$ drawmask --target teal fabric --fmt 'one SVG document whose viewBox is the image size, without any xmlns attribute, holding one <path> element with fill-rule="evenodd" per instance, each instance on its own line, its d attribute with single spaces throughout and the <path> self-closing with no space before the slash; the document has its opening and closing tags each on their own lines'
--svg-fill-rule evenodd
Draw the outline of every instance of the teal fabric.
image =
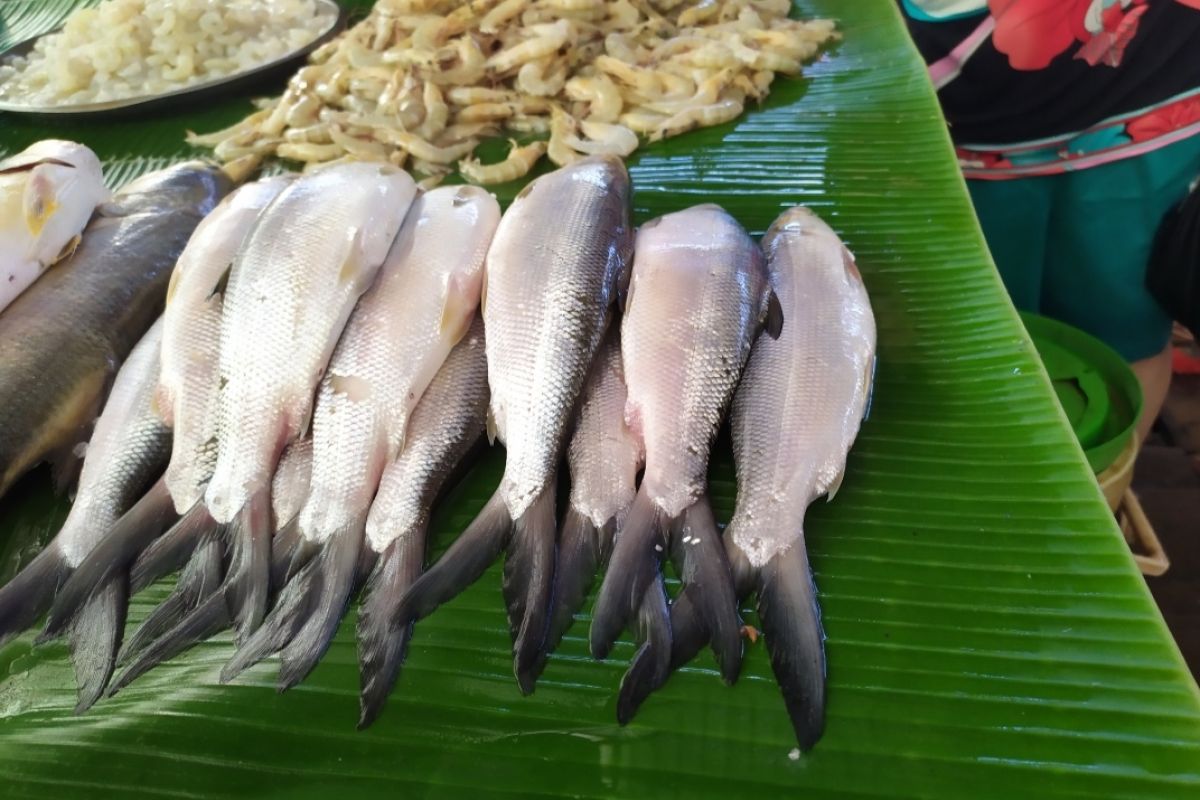
<svg viewBox="0 0 1200 800">
<path fill-rule="evenodd" d="M 1068 322 L 1106 342 L 1131 362 L 1160 353 L 1169 340 L 1172 321 L 1145 289 L 1145 275 L 1154 237 L 1166 212 L 1186 195 L 1190 182 L 1200 176 L 1200 135 L 1149 153 L 1080 171 L 1048 176 L 1001 180 L 968 180 L 968 185 L 991 252 L 1016 307 Z"/>
</svg>

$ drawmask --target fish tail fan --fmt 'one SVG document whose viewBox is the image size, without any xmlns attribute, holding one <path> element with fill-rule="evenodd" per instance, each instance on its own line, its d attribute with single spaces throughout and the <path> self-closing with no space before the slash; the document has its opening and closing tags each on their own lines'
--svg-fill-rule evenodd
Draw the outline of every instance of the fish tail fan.
<svg viewBox="0 0 1200 800">
<path fill-rule="evenodd" d="M 626 624 L 637 613 L 648 588 L 652 583 L 661 579 L 660 564 L 666 548 L 667 518 L 646 491 L 644 484 L 637 494 L 615 542 L 609 564 L 595 603 L 589 637 L 591 654 L 598 659 L 605 658 Z"/>
<path fill-rule="evenodd" d="M 742 655 L 741 625 L 733 574 L 708 498 L 704 496 L 686 509 L 676 524 L 672 537 L 673 551 L 680 568 L 682 583 L 689 588 L 689 596 L 708 637 L 724 681 L 732 685 L 740 670 Z"/>
<path fill-rule="evenodd" d="M 782 692 L 798 743 L 803 750 L 809 750 L 823 733 L 825 716 L 825 669 L 824 636 L 816 591 L 804 545 L 800 542 L 771 558 L 760 570 L 758 584 L 758 612 L 773 671 Z"/>
<path fill-rule="evenodd" d="M 270 584 L 272 591 L 277 592 L 285 585 L 289 577 L 294 574 L 292 566 L 297 560 L 296 556 L 301 547 L 302 538 L 299 527 L 299 514 L 276 531 L 271 543 Z"/>
<path fill-rule="evenodd" d="M 322 577 L 318 568 L 317 560 L 313 560 L 281 589 L 271 612 L 257 629 L 240 643 L 234 654 L 221 671 L 220 682 L 227 684 L 251 666 L 279 651 L 297 635 L 308 617 L 309 607 L 320 590 L 319 582 Z"/>
<path fill-rule="evenodd" d="M 231 549 L 230 569 L 224 588 L 224 595 L 239 643 L 244 641 L 259 628 L 266 614 L 270 585 L 270 564 L 272 529 L 269 489 L 260 489 L 253 494 L 230 527 Z"/>
<path fill-rule="evenodd" d="M 366 510 L 346 527 L 336 532 L 304 569 L 313 571 L 317 577 L 317 594 L 307 606 L 307 617 L 295 636 L 282 650 L 277 687 L 280 691 L 284 691 L 303 681 L 312 671 L 327 651 L 360 585 L 359 560 L 363 543 Z"/>
<path fill-rule="evenodd" d="M 590 518 L 571 506 L 566 512 L 560 535 L 555 570 L 551 617 L 546 642 L 546 651 L 552 653 L 574 621 L 574 615 L 581 608 L 594 581 L 602 559 L 603 541 L 611 539 L 612 529 L 616 527 L 614 519 L 598 529 Z"/>
<path fill-rule="evenodd" d="M 186 565 L 173 592 L 152 611 L 126 642 L 118 656 L 118 663 L 125 664 L 132 657 L 161 636 L 165 635 L 206 598 L 218 590 L 223 579 L 223 546 L 217 531 L 213 530 L 204 536 Z"/>
<path fill-rule="evenodd" d="M 622 679 L 618 697 L 617 712 L 618 724 L 625 725 L 631 720 L 642 699 L 655 688 L 664 684 L 670 672 L 673 632 L 665 587 L 662 581 L 654 581 L 649 586 L 638 609 L 636 631 L 640 645 L 631 666 Z"/>
<path fill-rule="evenodd" d="M 51 607 L 55 593 L 70 575 L 71 570 L 61 549 L 52 541 L 7 584 L 0 589 L 0 647 L 29 628 Z"/>
<path fill-rule="evenodd" d="M 685 587 L 676 597 L 670 608 L 669 622 L 671 633 L 670 658 L 667 669 L 659 672 L 660 654 L 646 646 L 639 648 L 621 682 L 618 700 L 618 718 L 624 725 L 650 695 L 664 684 L 672 672 L 690 661 L 707 645 L 710 639 L 707 629 L 689 590 Z"/>
<path fill-rule="evenodd" d="M 554 582 L 557 529 L 555 514 L 555 481 L 551 480 L 523 514 L 515 521 L 504 564 L 503 589 L 513 641 L 513 660 L 515 677 L 523 694 L 530 694 L 545 662 L 545 644 Z"/>
<path fill-rule="evenodd" d="M 68 643 L 78 686 L 78 702 L 75 708 L 75 714 L 81 714 L 91 707 L 103 694 L 114 671 L 116 653 L 121 641 L 127 610 L 127 590 L 124 574 L 110 579 L 91 596 L 73 620 L 68 631 Z"/>
<path fill-rule="evenodd" d="M 210 594 L 188 613 L 169 631 L 141 649 L 133 658 L 109 689 L 108 694 L 112 696 L 155 666 L 189 649 L 196 644 L 207 639 L 231 625 L 226 603 L 221 592 L 216 591 Z"/>
<path fill-rule="evenodd" d="M 214 521 L 201 499 L 181 516 L 172 527 L 143 550 L 130 569 L 130 595 L 137 594 L 160 578 L 178 570 L 186 563 L 207 532 L 223 532 L 225 528 Z"/>
<path fill-rule="evenodd" d="M 175 519 L 174 506 L 161 479 L 105 533 L 100 541 L 75 569 L 55 596 L 43 631 L 39 637 L 39 643 L 59 637 L 83 609 L 93 595 L 114 586 L 121 592 L 127 591 L 129 567 L 143 550 L 160 535 Z"/>
<path fill-rule="evenodd" d="M 471 523 L 438 560 L 415 581 L 402 598 L 399 615 L 403 620 L 416 621 L 429 615 L 439 606 L 453 598 L 480 577 L 506 547 L 512 527 L 512 521 L 501 494 L 496 492 Z"/>
<path fill-rule="evenodd" d="M 360 607 L 357 625 L 358 657 L 360 669 L 360 715 L 358 726 L 360 730 L 372 724 L 382 712 L 403 663 L 413 626 L 411 622 L 398 617 L 397 612 L 405 593 L 421 573 L 425 547 L 426 531 L 420 528 L 393 541 L 384 551 L 370 578 Z"/>
</svg>

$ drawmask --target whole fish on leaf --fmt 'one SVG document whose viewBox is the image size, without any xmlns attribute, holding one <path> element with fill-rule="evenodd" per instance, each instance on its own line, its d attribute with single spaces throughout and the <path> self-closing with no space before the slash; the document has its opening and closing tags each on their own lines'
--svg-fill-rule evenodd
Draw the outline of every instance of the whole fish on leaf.
<svg viewBox="0 0 1200 800">
<path fill-rule="evenodd" d="M 169 454 L 170 434 L 154 411 L 152 401 L 157 380 L 162 326 L 156 322 L 130 354 L 116 378 L 110 398 L 96 424 L 95 431 L 87 447 L 77 496 L 61 529 L 41 553 L 0 591 L 0 643 L 31 626 L 48 609 L 56 591 L 162 472 Z M 77 712 L 87 708 L 99 698 L 109 678 L 125 620 L 124 587 L 105 584 L 86 598 L 66 630 L 80 690 Z"/>
<path fill-rule="evenodd" d="M 183 572 L 171 596 L 151 612 L 123 647 L 118 659 L 125 667 L 107 692 L 112 695 L 158 664 L 173 657 L 230 626 L 232 622 L 219 584 L 228 562 L 220 526 L 205 515 L 209 523 L 196 523 L 189 530 L 178 527 L 157 540 L 136 562 L 131 573 L 131 594 L 183 565 Z M 272 513 L 275 536 L 272 546 L 271 589 L 276 593 L 282 585 L 292 545 L 284 541 L 294 529 L 301 508 L 308 495 L 312 464 L 312 439 L 307 437 L 290 444 L 282 454 L 271 484 Z"/>
<path fill-rule="evenodd" d="M 221 675 L 226 681 L 267 655 L 281 650 L 280 688 L 288 688 L 304 678 L 324 653 L 357 586 L 366 518 L 385 466 L 396 458 L 405 439 L 409 416 L 456 343 L 464 336 L 476 315 L 481 292 L 483 260 L 501 215 L 497 201 L 483 189 L 463 186 L 435 189 L 416 199 L 371 289 L 360 299 L 335 349 L 318 394 L 313 422 L 313 472 L 309 495 L 299 519 L 297 549 L 294 560 L 296 588 L 285 591 L 261 628 L 243 644 Z"/>
<path fill-rule="evenodd" d="M 160 313 L 171 269 L 197 224 L 231 188 L 231 178 L 216 167 L 202 162 L 188 162 L 140 177 L 119 191 L 97 211 L 74 254 L 48 272 L 0 314 L 0 454 L 0 496 L 22 473 L 47 458 L 54 460 L 60 484 L 74 471 L 76 443 L 86 440 L 115 370 Z"/>
<path fill-rule="evenodd" d="M 215 464 L 217 447 L 218 364 L 223 297 L 222 287 L 237 253 L 266 206 L 291 182 L 294 176 L 284 175 L 243 185 L 223 200 L 197 227 L 177 263 L 171 277 L 164 316 L 162 371 L 156 403 L 165 422 L 172 427 L 174 436 L 171 459 L 166 472 L 166 484 L 178 513 L 185 513 L 200 500 Z"/>
<path fill-rule="evenodd" d="M 761 341 L 753 351 L 734 399 L 731 417 L 738 492 L 734 515 L 723 537 L 740 597 L 755 592 L 765 641 L 800 746 L 808 750 L 818 739 L 824 726 L 825 668 L 821 620 L 804 541 L 803 526 L 807 505 L 824 494 L 831 499 L 840 485 L 849 452 L 869 405 L 875 358 L 876 330 L 869 299 L 854 259 L 834 232 L 811 211 L 797 206 L 778 217 L 763 239 L 773 283 L 788 321 L 778 341 Z M 709 638 L 696 611 L 692 590 L 686 587 L 672 607 L 671 620 L 675 635 L 672 666 L 688 662 Z M 654 686 L 640 686 L 627 700 L 635 707 Z"/>
<path fill-rule="evenodd" d="M 636 616 L 638 634 L 657 679 L 664 679 L 671 652 L 671 632 L 659 564 L 669 548 L 674 550 L 684 584 L 698 584 L 694 594 L 726 681 L 736 677 L 741 657 L 740 628 L 730 573 L 707 498 L 707 471 L 710 448 L 754 341 L 764 324 L 771 335 L 778 335 L 782 322 L 761 251 L 740 225 L 717 205 L 702 205 L 652 220 L 638 230 L 629 299 L 621 330 L 623 363 L 628 387 L 627 422 L 644 447 L 646 468 L 636 498 L 618 535 L 595 606 L 590 633 L 591 654 L 603 659 L 626 623 Z"/>
<path fill-rule="evenodd" d="M 97 205 L 109 198 L 99 160 L 93 152 L 84 145 L 62 140 L 42 140 L 14 156 L 0 162 L 0 312 L 35 281 L 46 269 L 71 254 L 80 242 L 82 232 Z"/>
<path fill-rule="evenodd" d="M 231 524 L 233 555 L 225 592 L 239 635 L 244 638 L 257 628 L 266 612 L 271 542 L 270 481 L 283 448 L 308 430 L 315 391 L 353 306 L 375 278 L 417 191 L 409 175 L 386 164 L 351 163 L 328 167 L 299 177 L 286 187 L 262 214 L 235 261 L 225 295 L 219 359 L 219 430 L 217 462 L 204 499 L 215 521 Z"/>
<path fill-rule="evenodd" d="M 542 661 L 552 589 L 556 537 L 555 496 L 556 475 L 576 403 L 619 293 L 626 283 L 632 239 L 629 223 L 630 183 L 620 158 L 605 156 L 584 159 L 533 180 L 515 199 L 501 221 L 486 262 L 483 310 L 490 390 L 489 432 L 502 440 L 507 448 L 505 473 L 496 492 L 472 524 L 404 596 L 402 620 L 418 620 L 476 580 L 505 547 L 504 590 L 513 645 L 514 671 L 523 692 L 530 692 Z"/>
<path fill-rule="evenodd" d="M 627 394 L 621 357 L 619 325 L 613 323 L 593 364 L 583 394 L 567 456 L 571 480 L 569 504 L 560 532 L 555 573 L 554 602 L 546 650 L 553 650 L 572 623 L 575 612 L 581 607 L 598 571 L 611 552 L 615 534 L 622 524 L 636 493 L 636 477 L 641 466 L 642 446 L 625 421 Z"/>
<path fill-rule="evenodd" d="M 367 562 L 375 563 L 360 606 L 357 629 L 361 684 L 359 728 L 369 726 L 381 712 L 404 659 L 412 625 L 397 614 L 403 595 L 421 573 L 423 566 L 430 515 L 439 492 L 458 471 L 484 435 L 486 411 L 489 397 L 483 323 L 478 316 L 467 335 L 452 351 L 426 391 L 411 418 L 405 444 L 398 458 L 387 466 L 366 524 Z"/>
</svg>

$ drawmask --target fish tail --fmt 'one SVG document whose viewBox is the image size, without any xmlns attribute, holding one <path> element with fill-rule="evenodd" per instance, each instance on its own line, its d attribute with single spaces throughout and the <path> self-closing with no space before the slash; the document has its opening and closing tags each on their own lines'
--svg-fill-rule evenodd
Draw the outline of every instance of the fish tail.
<svg viewBox="0 0 1200 800">
<path fill-rule="evenodd" d="M 373 723 L 382 712 L 403 663 L 413 626 L 411 622 L 398 617 L 397 612 L 405 593 L 422 572 L 427 529 L 422 528 L 407 533 L 393 541 L 384 551 L 370 578 L 359 612 L 357 627 L 358 654 L 361 684 L 359 730 L 364 729 Z"/>
<path fill-rule="evenodd" d="M 151 643 L 167 633 L 206 598 L 218 590 L 223 578 L 223 546 L 219 531 L 215 528 L 203 535 L 183 571 L 175 588 L 169 597 L 153 610 L 125 643 L 117 657 L 118 663 L 124 664 Z"/>
<path fill-rule="evenodd" d="M 504 564 L 503 587 L 513 645 L 514 673 L 523 694 L 530 694 L 544 665 L 546 636 L 555 571 L 555 543 L 557 531 L 555 515 L 555 481 L 551 480 L 522 515 L 515 521 Z"/>
<path fill-rule="evenodd" d="M 113 683 L 108 692 L 110 697 L 157 665 L 185 651 L 197 643 L 206 639 L 227 628 L 231 622 L 222 592 L 213 592 L 180 620 L 170 631 L 156 639 L 137 654 Z"/>
<path fill-rule="evenodd" d="M 75 569 L 55 597 L 38 642 L 50 641 L 61 635 L 94 595 L 102 590 L 111 592 L 114 585 L 120 593 L 127 593 L 129 567 L 143 550 L 147 547 L 175 520 L 175 509 L 161 477 L 104 535 L 96 546 Z"/>
<path fill-rule="evenodd" d="M 427 616 L 440 605 L 450 600 L 479 578 L 496 559 L 507 544 L 513 524 L 501 494 L 497 490 L 470 524 L 438 560 L 416 580 L 403 596 L 398 614 L 401 620 L 416 621 Z"/>
<path fill-rule="evenodd" d="M 8 583 L 0 589 L 0 647 L 32 626 L 50 607 L 58 587 L 67 580 L 71 570 L 62 551 L 55 542 L 51 542 Z"/>
<path fill-rule="evenodd" d="M 611 559 L 595 603 L 589 637 L 591 654 L 598 659 L 605 658 L 626 624 L 638 612 L 648 588 L 656 581 L 661 581 L 661 561 L 667 545 L 668 518 L 648 494 L 643 483 L 636 496 L 614 545 Z"/>
<path fill-rule="evenodd" d="M 303 538 L 300 533 L 299 524 L 299 514 L 275 532 L 271 542 L 270 585 L 274 592 L 279 592 L 295 571 L 293 565 L 298 562 Z"/>
<path fill-rule="evenodd" d="M 546 650 L 552 653 L 574 621 L 574 615 L 581 608 L 594 580 L 606 549 L 604 542 L 611 541 L 615 518 L 598 529 L 589 517 L 573 507 L 568 508 L 561 528 L 555 570 L 551 617 L 546 643 Z"/>
<path fill-rule="evenodd" d="M 664 583 L 660 580 L 651 583 L 641 601 L 637 615 L 636 634 L 640 644 L 630 667 L 622 679 L 618 697 L 617 712 L 618 724 L 625 725 L 631 720 L 640 702 L 631 702 L 640 696 L 639 686 L 657 687 L 665 683 L 670 671 L 670 657 L 674 635 Z"/>
<path fill-rule="evenodd" d="M 74 712 L 81 715 L 102 696 L 114 670 L 116 653 L 121 641 L 128 605 L 126 579 L 122 574 L 111 578 L 90 597 L 74 618 L 68 632 L 68 642 L 78 686 L 78 701 Z"/>
<path fill-rule="evenodd" d="M 188 560 L 206 533 L 212 531 L 223 532 L 223 528 L 212 518 L 202 500 L 195 503 L 166 533 L 159 537 L 139 554 L 130 570 L 130 595 L 137 594 L 160 578 L 181 568 Z"/>
<path fill-rule="evenodd" d="M 271 520 L 270 487 L 257 490 L 238 514 L 230 529 L 231 545 L 230 569 L 223 592 L 238 639 L 243 641 L 258 629 L 266 614 L 270 582 L 270 564 L 272 529 Z"/>
<path fill-rule="evenodd" d="M 787 550 L 772 557 L 759 571 L 757 587 L 758 595 L 757 608 L 773 670 L 780 688 L 801 750 L 809 750 L 823 733 L 825 716 L 825 669 L 824 636 L 819 605 L 805 547 L 799 541 Z"/>
</svg>

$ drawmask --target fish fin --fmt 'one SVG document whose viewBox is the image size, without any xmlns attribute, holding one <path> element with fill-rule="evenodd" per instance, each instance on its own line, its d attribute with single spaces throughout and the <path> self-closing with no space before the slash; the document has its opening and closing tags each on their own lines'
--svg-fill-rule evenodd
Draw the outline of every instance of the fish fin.
<svg viewBox="0 0 1200 800">
<path fill-rule="evenodd" d="M 845 468 L 843 467 L 834 478 L 831 482 L 826 491 L 826 502 L 832 501 L 841 487 L 845 476 Z"/>
<path fill-rule="evenodd" d="M 205 640 L 231 625 L 226 603 L 222 592 L 217 591 L 212 593 L 187 614 L 169 631 L 148 645 L 137 654 L 113 683 L 108 692 L 111 696 L 154 667 L 189 649 L 198 642 Z"/>
<path fill-rule="evenodd" d="M 347 246 L 338 277 L 338 284 L 357 284 L 361 279 L 361 266 L 359 256 L 364 232 L 362 228 L 355 227 L 348 231 Z"/>
<path fill-rule="evenodd" d="M 75 714 L 82 714 L 102 696 L 114 671 L 116 653 L 122 637 L 128 605 L 125 577 L 121 574 L 111 578 L 91 596 L 73 620 L 68 633 L 68 642 L 79 691 Z"/>
<path fill-rule="evenodd" d="M 478 306 L 478 295 L 473 284 L 476 279 L 458 274 L 453 274 L 448 280 L 448 285 L 439 326 L 439 333 L 452 344 L 457 344 L 466 334 L 470 328 Z"/>
<path fill-rule="evenodd" d="M 772 340 L 777 340 L 781 334 L 785 319 L 780 301 L 774 290 L 769 290 L 763 323 L 763 330 Z"/>
<path fill-rule="evenodd" d="M 308 606 L 319 589 L 318 585 L 320 577 L 315 560 L 283 587 L 271 612 L 260 625 L 241 642 L 233 655 L 223 668 L 219 677 L 220 683 L 228 683 L 250 667 L 280 650 L 297 635 L 306 618 Z"/>
<path fill-rule="evenodd" d="M 299 527 L 299 514 L 276 531 L 271 543 L 270 585 L 273 592 L 279 592 L 293 573 L 293 565 L 297 560 L 297 554 L 301 546 L 302 538 Z"/>
<path fill-rule="evenodd" d="M 673 547 L 678 555 L 682 583 L 691 589 L 692 601 L 708 636 L 723 680 L 732 685 L 740 670 L 742 653 L 741 626 L 732 572 L 716 524 L 708 497 L 704 496 L 683 512 L 672 535 Z"/>
<path fill-rule="evenodd" d="M 218 590 L 223 579 L 223 545 L 218 532 L 214 530 L 203 535 L 182 573 L 172 593 L 150 613 L 123 646 L 117 658 L 118 663 L 124 664 L 153 641 L 166 634 L 204 599 Z"/>
<path fill-rule="evenodd" d="M 56 264 L 73 256 L 78 247 L 82 241 L 82 234 L 76 234 L 65 244 L 49 265 Z"/>
<path fill-rule="evenodd" d="M 230 527 L 231 551 L 230 567 L 223 592 L 233 621 L 237 640 L 243 641 L 258 628 L 266 614 L 270 584 L 271 522 L 270 488 L 263 488 L 253 493 Z"/>
<path fill-rule="evenodd" d="M 442 604 L 450 600 L 479 578 L 497 558 L 508 542 L 513 523 L 501 494 L 498 490 L 484 506 L 474 520 L 435 563 L 417 579 L 405 593 L 401 601 L 398 619 L 415 621 L 426 617 Z"/>
<path fill-rule="evenodd" d="M 411 621 L 400 619 L 397 613 L 405 593 L 422 572 L 427 532 L 423 526 L 395 540 L 384 550 L 369 580 L 360 606 L 357 624 L 358 657 L 360 676 L 360 713 L 358 728 L 362 730 L 371 725 L 382 712 L 403 664 L 413 626 Z"/>
<path fill-rule="evenodd" d="M 556 648 L 574 621 L 574 615 L 583 605 L 601 564 L 602 551 L 601 546 L 603 534 L 586 515 L 571 506 L 567 509 L 561 529 L 557 553 L 549 628 L 547 633 L 546 650 L 551 653 Z M 608 528 L 615 527 L 615 520 L 611 520 L 603 527 Z"/>
<path fill-rule="evenodd" d="M 224 297 L 227 291 L 230 278 L 232 271 L 232 262 L 221 274 L 218 280 L 213 287 L 206 299 L 211 300 L 217 297 Z"/>
<path fill-rule="evenodd" d="M 71 571 L 63 553 L 53 540 L 11 580 L 0 589 L 0 647 L 32 626 L 49 608 L 58 589 L 67 579 Z"/>
<path fill-rule="evenodd" d="M 50 452 L 47 456 L 51 469 L 51 478 L 55 493 L 59 495 L 67 495 L 73 499 L 74 495 L 74 488 L 77 484 L 87 447 L 86 434 L 81 430 L 80 435 L 84 436 L 85 440 L 77 442 L 73 440 L 67 444 Z"/>
<path fill-rule="evenodd" d="M 53 183 L 45 167 L 54 165 L 43 163 L 35 166 L 27 179 L 23 195 L 22 208 L 25 223 L 28 230 L 35 238 L 39 236 L 46 223 L 60 207 Z"/>
<path fill-rule="evenodd" d="M 486 434 L 489 446 L 494 446 L 497 438 L 497 427 L 494 413 L 490 404 L 486 412 L 485 424 Z"/>
<path fill-rule="evenodd" d="M 877 370 L 878 356 L 872 357 L 872 359 L 865 376 L 866 396 L 862 417 L 863 422 L 869 418 L 873 402 L 874 395 L 875 381 Z"/>
<path fill-rule="evenodd" d="M 672 641 L 674 636 L 665 588 L 662 580 L 651 582 L 638 608 L 636 627 L 636 635 L 641 644 L 629 669 L 622 678 L 617 702 L 617 717 L 619 725 L 625 725 L 631 720 L 641 702 L 634 702 L 644 694 L 648 695 L 649 691 L 640 687 L 655 688 L 665 683 L 671 668 Z"/>
<path fill-rule="evenodd" d="M 188 560 L 206 532 L 221 530 L 225 528 L 214 521 L 201 498 L 186 512 L 185 512 L 173 526 L 144 549 L 137 557 L 130 570 L 130 595 L 137 594 L 160 578 L 181 568 Z"/>
<path fill-rule="evenodd" d="M 809 750 L 823 733 L 825 712 L 825 670 L 824 637 L 815 587 L 803 542 L 799 542 L 770 559 L 760 570 L 757 607 L 774 674 L 780 687 L 801 750 Z"/>
<path fill-rule="evenodd" d="M 121 592 L 127 591 L 129 567 L 143 550 L 169 526 L 175 517 L 174 506 L 161 477 L 103 536 L 99 542 L 75 569 L 56 595 L 39 641 L 50 641 L 65 632 L 76 615 L 83 612 L 92 595 L 103 587 L 107 592 L 111 582 L 116 578 Z"/>
<path fill-rule="evenodd" d="M 551 480 L 519 518 L 515 520 L 505 559 L 502 585 L 513 642 L 514 673 L 522 693 L 527 695 L 533 692 L 534 684 L 544 665 L 545 645 L 554 580 L 557 528 L 555 515 L 556 481 Z"/>
<path fill-rule="evenodd" d="M 308 616 L 298 633 L 281 651 L 277 686 L 280 692 L 297 685 L 308 676 L 327 651 L 360 585 L 359 558 L 363 546 L 366 511 L 347 528 L 335 532 L 312 562 L 313 570 L 321 574 L 317 596 L 308 605 Z"/>
<path fill-rule="evenodd" d="M 480 295 L 480 302 L 479 306 L 481 315 L 486 313 L 488 289 L 488 272 L 486 266 L 486 258 L 482 274 L 482 281 Z"/>
<path fill-rule="evenodd" d="M 599 660 L 605 658 L 626 624 L 637 611 L 647 590 L 653 582 L 661 579 L 660 564 L 666 548 L 667 518 L 647 492 L 644 482 L 636 496 L 614 545 L 611 559 L 595 603 L 589 637 L 591 655 Z"/>
</svg>

